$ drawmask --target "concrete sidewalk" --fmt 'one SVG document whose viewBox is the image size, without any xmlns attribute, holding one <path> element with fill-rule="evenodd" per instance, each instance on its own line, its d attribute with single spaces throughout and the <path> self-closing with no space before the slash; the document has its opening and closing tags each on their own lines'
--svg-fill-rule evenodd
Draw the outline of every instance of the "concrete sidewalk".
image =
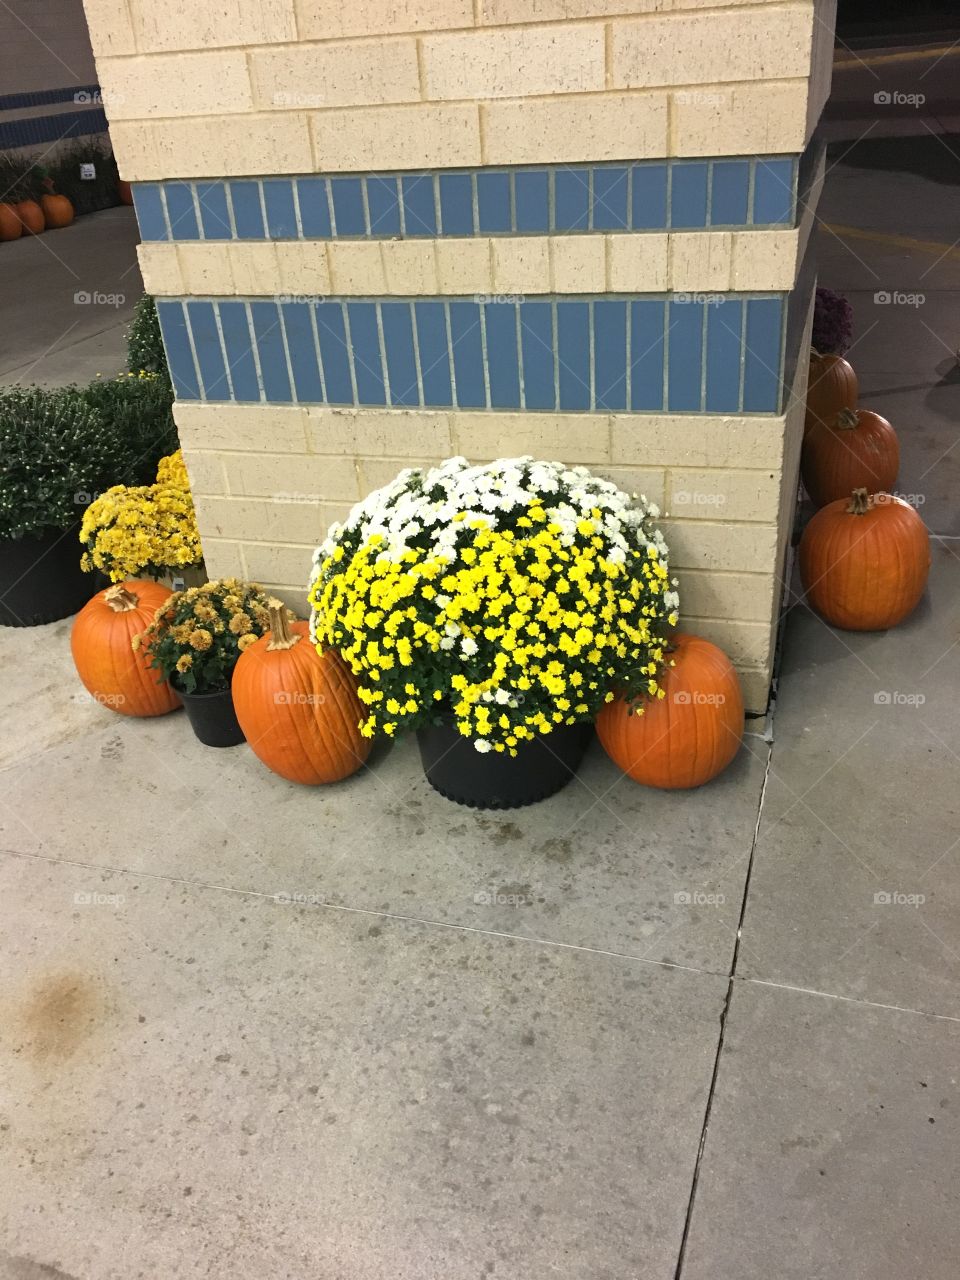
<svg viewBox="0 0 960 1280">
<path fill-rule="evenodd" d="M 424 783 L 414 742 L 378 751 L 362 774 L 328 791 L 300 789 L 265 772 L 246 746 L 220 753 L 199 746 L 181 715 L 130 722 L 88 702 L 71 670 L 68 623 L 0 634 L 7 730 L 1 747 L 0 864 L 8 926 L 0 958 L 2 1280 L 128 1280 L 132 1277 L 578 1280 L 956 1280 L 960 1230 L 955 1204 L 960 1174 L 960 843 L 957 814 L 960 571 L 957 515 L 956 259 L 885 239 L 907 209 L 925 217 L 916 237 L 950 245 L 958 187 L 891 168 L 854 167 L 855 154 L 830 172 L 821 216 L 862 235 L 821 232 L 821 281 L 852 296 L 864 403 L 888 414 L 902 436 L 901 492 L 913 494 L 935 535 L 930 591 L 914 617 L 892 633 L 854 635 L 831 630 L 796 600 L 789 609 L 772 746 L 755 723 L 734 766 L 713 785 L 686 795 L 636 788 L 593 745 L 578 781 L 548 803 L 507 814 L 478 814 L 446 802 Z M 872 301 L 881 291 L 925 294 L 921 306 Z"/>
</svg>

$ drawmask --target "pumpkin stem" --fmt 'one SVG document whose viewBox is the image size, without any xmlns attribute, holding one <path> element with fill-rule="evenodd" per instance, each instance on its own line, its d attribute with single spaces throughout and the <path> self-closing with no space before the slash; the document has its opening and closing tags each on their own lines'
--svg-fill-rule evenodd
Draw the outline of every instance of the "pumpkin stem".
<svg viewBox="0 0 960 1280">
<path fill-rule="evenodd" d="M 818 360 L 822 358 L 822 354 L 815 346 L 811 345 L 810 350 L 810 354 L 812 359 Z"/>
<path fill-rule="evenodd" d="M 866 514 L 870 509 L 871 505 L 867 488 L 858 488 L 853 490 L 850 502 L 846 509 L 847 513 L 860 516 Z"/>
<path fill-rule="evenodd" d="M 123 584 L 118 584 L 106 589 L 104 596 L 104 602 L 115 612 L 120 613 L 132 611 L 136 608 L 140 598 Z"/>
<path fill-rule="evenodd" d="M 268 651 L 281 650 L 287 650 L 295 646 L 302 637 L 290 631 L 287 611 L 282 601 L 271 597 L 267 602 L 270 618 L 270 639 L 266 647 Z"/>
<path fill-rule="evenodd" d="M 857 428 L 859 420 L 856 412 L 846 407 L 841 409 L 836 419 L 834 424 L 837 429 L 846 430 Z"/>
</svg>

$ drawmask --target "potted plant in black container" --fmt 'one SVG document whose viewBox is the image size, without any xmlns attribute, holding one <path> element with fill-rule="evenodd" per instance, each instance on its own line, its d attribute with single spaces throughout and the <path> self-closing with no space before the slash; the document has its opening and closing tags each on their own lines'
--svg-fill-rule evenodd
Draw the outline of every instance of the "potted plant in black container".
<svg viewBox="0 0 960 1280">
<path fill-rule="evenodd" d="M 232 747 L 246 740 L 235 715 L 231 690 L 232 673 L 240 654 L 269 629 L 270 618 L 266 597 L 257 584 L 226 578 L 172 594 L 156 615 L 153 623 L 132 641 L 134 649 L 145 648 L 150 657 L 150 665 L 162 672 L 182 700 L 195 735 L 204 745 L 215 747 Z"/>
<path fill-rule="evenodd" d="M 578 768 L 597 710 L 617 692 L 656 696 L 670 631 L 677 621 L 678 598 L 669 577 L 666 543 L 652 523 L 659 512 L 584 469 L 519 457 L 476 467 L 456 457 L 429 471 L 407 470 L 354 508 L 344 525 L 334 525 L 316 554 L 311 596 L 314 636 L 319 645 L 336 647 L 359 679 L 359 695 L 369 710 L 360 732 L 391 737 L 411 728 L 417 731 L 422 761 L 430 784 L 452 800 L 479 808 L 512 808 L 541 800 L 567 784 Z"/>
<path fill-rule="evenodd" d="M 50 391 L 31 387 L 0 390 L 0 625 L 27 626 L 52 622 L 76 612 L 103 584 L 81 572 L 78 533 L 83 512 L 96 493 L 111 482 L 119 446 L 113 428 L 93 409 L 70 391 Z"/>
</svg>

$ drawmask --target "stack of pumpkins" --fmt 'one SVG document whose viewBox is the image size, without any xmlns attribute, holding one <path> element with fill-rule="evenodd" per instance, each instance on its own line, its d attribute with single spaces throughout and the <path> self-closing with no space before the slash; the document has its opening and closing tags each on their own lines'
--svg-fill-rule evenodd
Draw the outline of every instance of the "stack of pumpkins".
<svg viewBox="0 0 960 1280">
<path fill-rule="evenodd" d="M 17 239 L 23 234 L 39 234 L 46 229 L 60 228 L 70 225 L 74 219 L 74 206 L 68 198 L 54 192 L 52 181 L 48 178 L 42 183 L 46 189 L 39 202 L 31 198 L 20 199 L 16 203 L 0 202 L 0 240 L 5 241 Z"/>
<path fill-rule="evenodd" d="M 930 566 L 929 538 L 925 525 L 911 504 L 891 493 L 899 473 L 899 444 L 892 425 L 877 413 L 856 407 L 859 389 L 856 371 L 841 355 L 812 352 L 800 470 L 804 487 L 818 510 L 804 530 L 799 547 L 799 572 L 809 603 L 827 621 L 843 629 L 867 631 L 882 630 L 902 622 L 916 607 L 925 589 Z"/>
</svg>

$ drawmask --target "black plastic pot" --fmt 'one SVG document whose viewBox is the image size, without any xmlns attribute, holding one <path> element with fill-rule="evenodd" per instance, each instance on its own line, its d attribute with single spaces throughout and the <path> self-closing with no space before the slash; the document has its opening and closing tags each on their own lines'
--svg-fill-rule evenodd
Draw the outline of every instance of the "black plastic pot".
<svg viewBox="0 0 960 1280">
<path fill-rule="evenodd" d="M 49 529 L 39 534 L 0 541 L 0 625 L 20 627 L 45 624 L 59 620 L 78 611 L 102 586 L 99 574 L 85 573 L 79 568 L 82 549 L 78 540 L 79 523 L 64 529 Z"/>
<path fill-rule="evenodd" d="M 188 693 L 173 685 L 182 701 L 192 728 L 199 741 L 207 746 L 219 748 L 236 746 L 245 741 L 245 736 L 237 720 L 230 689 L 209 693 Z"/>
<path fill-rule="evenodd" d="M 438 724 L 424 727 L 416 731 L 422 764 L 429 784 L 448 799 L 477 809 L 507 809 L 527 806 L 553 795 L 567 785 L 576 772 L 593 731 L 592 723 L 562 726 L 550 733 L 519 744 L 514 758 L 507 753 L 478 753 L 472 741 L 460 735 L 452 717 Z"/>
</svg>

